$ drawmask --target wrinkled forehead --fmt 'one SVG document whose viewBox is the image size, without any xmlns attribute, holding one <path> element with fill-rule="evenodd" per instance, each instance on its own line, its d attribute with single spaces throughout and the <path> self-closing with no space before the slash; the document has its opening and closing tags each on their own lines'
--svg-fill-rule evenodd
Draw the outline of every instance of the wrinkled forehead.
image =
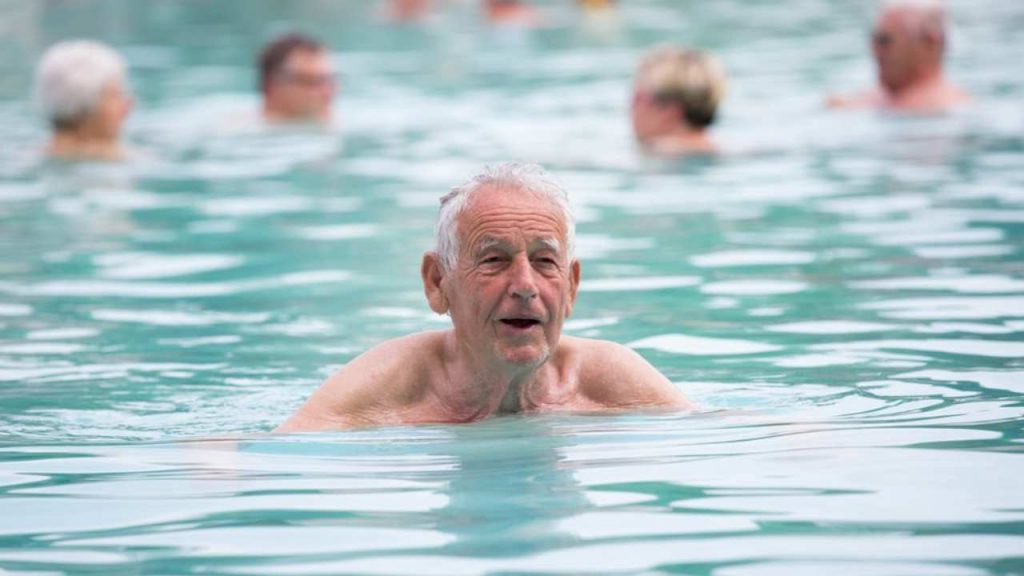
<svg viewBox="0 0 1024 576">
<path fill-rule="evenodd" d="M 486 237 L 489 241 L 494 239 L 495 234 L 516 233 L 552 241 L 564 248 L 568 231 L 568 224 L 562 208 L 552 199 L 540 193 L 519 187 L 495 185 L 489 185 L 478 190 L 468 201 L 465 209 L 458 219 L 458 236 L 462 242 L 477 242 Z"/>
</svg>

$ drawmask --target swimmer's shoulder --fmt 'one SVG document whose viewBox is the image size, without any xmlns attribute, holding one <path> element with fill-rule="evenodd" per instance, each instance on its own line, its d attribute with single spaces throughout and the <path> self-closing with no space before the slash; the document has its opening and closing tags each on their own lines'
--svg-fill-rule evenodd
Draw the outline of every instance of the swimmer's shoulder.
<svg viewBox="0 0 1024 576">
<path fill-rule="evenodd" d="M 951 84 L 947 84 L 942 91 L 941 100 L 941 106 L 947 108 L 969 104 L 972 100 L 972 95 L 961 87 Z"/>
<path fill-rule="evenodd" d="M 350 390 L 352 394 L 364 400 L 361 404 L 369 404 L 398 408 L 417 401 L 429 384 L 441 361 L 444 343 L 444 331 L 428 331 L 403 336 L 380 343 L 358 356 L 337 372 L 324 384 Z"/>
<path fill-rule="evenodd" d="M 884 93 L 877 88 L 873 88 L 866 90 L 850 94 L 834 94 L 827 97 L 825 103 L 827 108 L 836 109 L 849 109 L 876 108 L 884 105 L 886 98 Z"/>
<path fill-rule="evenodd" d="M 566 364 L 576 370 L 579 392 L 588 399 L 600 405 L 623 408 L 649 406 L 676 409 L 690 409 L 694 406 L 679 389 L 637 352 L 626 346 L 611 341 L 565 336 L 563 352 Z"/>
<path fill-rule="evenodd" d="M 346 428 L 402 422 L 404 413 L 423 399 L 429 389 L 429 384 L 440 368 L 445 333 L 441 331 L 416 333 L 386 341 L 364 352 L 340 368 L 325 381 L 294 416 L 277 430 L 285 431 Z"/>
</svg>

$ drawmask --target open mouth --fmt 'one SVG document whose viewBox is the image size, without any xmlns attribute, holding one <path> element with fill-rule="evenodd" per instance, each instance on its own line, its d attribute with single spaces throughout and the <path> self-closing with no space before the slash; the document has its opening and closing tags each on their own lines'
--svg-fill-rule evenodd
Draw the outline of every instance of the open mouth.
<svg viewBox="0 0 1024 576">
<path fill-rule="evenodd" d="M 519 329 L 525 329 L 541 324 L 539 320 L 524 318 L 507 318 L 500 321 L 506 325 Z"/>
</svg>

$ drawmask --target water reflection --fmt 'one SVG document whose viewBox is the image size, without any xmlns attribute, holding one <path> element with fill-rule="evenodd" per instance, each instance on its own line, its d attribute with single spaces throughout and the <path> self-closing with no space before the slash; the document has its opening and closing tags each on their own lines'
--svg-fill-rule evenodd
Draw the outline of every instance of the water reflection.
<svg viewBox="0 0 1024 576">
<path fill-rule="evenodd" d="M 293 562 L 274 569 L 279 574 L 315 566 L 317 557 L 362 557 L 383 551 L 428 552 L 440 558 L 464 556 L 507 557 L 571 545 L 577 537 L 557 523 L 591 505 L 561 460 L 560 451 L 572 439 L 548 420 L 501 420 L 476 427 L 450 427 L 404 431 L 375 431 L 338 436 L 235 442 L 206 442 L 180 446 L 114 447 L 74 451 L 59 448 L 55 454 L 5 451 L 7 457 L 20 453 L 24 459 L 0 463 L 3 491 L 0 537 L 32 537 L 58 549 L 55 556 L 21 557 L 21 561 L 86 565 L 90 560 L 60 555 L 62 549 L 97 555 L 115 547 L 152 562 L 170 556 L 202 565 L 208 557 L 289 557 Z M 258 513 L 268 518 L 263 526 L 251 526 L 245 518 Z M 116 556 L 104 562 L 123 562 L 128 558 Z"/>
<path fill-rule="evenodd" d="M 471 426 L 435 426 L 178 445 L 9 448 L 0 451 L 0 558 L 7 566 L 37 569 L 129 565 L 199 570 L 216 565 L 230 573 L 467 573 L 548 570 L 562 572 L 641 571 L 743 563 L 752 571 L 794 561 L 851 562 L 871 544 L 881 565 L 908 566 L 927 560 L 942 570 L 959 562 L 996 558 L 1022 543 L 1020 536 L 965 534 L 970 526 L 1012 526 L 1024 521 L 1012 479 L 1024 472 L 1020 459 L 1011 453 L 971 448 L 997 445 L 1002 433 L 982 427 L 967 408 L 995 416 L 985 400 L 938 387 L 923 390 L 899 381 L 864 387 L 891 400 L 866 404 L 853 395 L 840 400 L 821 398 L 828 419 L 817 406 L 777 413 L 738 412 L 690 417 L 507 417 Z M 902 413 L 891 411 L 892 401 L 938 394 L 946 403 L 908 405 Z M 907 373 L 906 378 L 944 380 L 973 376 L 941 373 Z M 1021 418 L 1019 406 L 992 423 Z M 945 422 L 944 433 L 924 423 Z"/>
</svg>

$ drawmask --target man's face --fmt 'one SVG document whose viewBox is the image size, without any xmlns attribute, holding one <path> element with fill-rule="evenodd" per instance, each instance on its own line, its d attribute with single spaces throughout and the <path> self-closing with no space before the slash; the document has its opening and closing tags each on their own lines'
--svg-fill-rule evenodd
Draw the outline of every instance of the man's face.
<svg viewBox="0 0 1024 576">
<path fill-rule="evenodd" d="M 923 33 L 911 26 L 911 17 L 906 12 L 893 9 L 885 12 L 880 16 L 872 35 L 872 48 L 878 71 L 878 80 L 888 91 L 897 91 L 911 84 L 916 79 L 919 69 L 929 56 L 927 52 L 927 43 Z"/>
<path fill-rule="evenodd" d="M 548 360 L 559 340 L 563 321 L 571 313 L 579 277 L 579 261 L 569 261 L 566 249 L 567 226 L 560 211 L 550 202 L 522 190 L 500 187 L 490 187 L 478 191 L 458 221 L 459 254 L 456 268 L 449 273 L 446 289 L 450 312 L 458 341 L 476 352 L 477 358 L 502 364 L 535 367 Z"/>
<path fill-rule="evenodd" d="M 324 51 L 296 50 L 290 54 L 279 72 L 273 76 L 268 87 L 267 96 L 270 106 L 275 114 L 283 119 L 294 120 L 312 120 L 325 121 L 329 119 L 335 88 L 335 79 L 328 53 Z"/>
<path fill-rule="evenodd" d="M 646 87 L 638 81 L 634 87 L 631 105 L 631 118 L 635 137 L 638 141 L 643 142 L 662 135 L 674 128 L 680 123 L 680 118 L 671 104 L 660 103 L 656 100 L 652 89 Z"/>
</svg>

